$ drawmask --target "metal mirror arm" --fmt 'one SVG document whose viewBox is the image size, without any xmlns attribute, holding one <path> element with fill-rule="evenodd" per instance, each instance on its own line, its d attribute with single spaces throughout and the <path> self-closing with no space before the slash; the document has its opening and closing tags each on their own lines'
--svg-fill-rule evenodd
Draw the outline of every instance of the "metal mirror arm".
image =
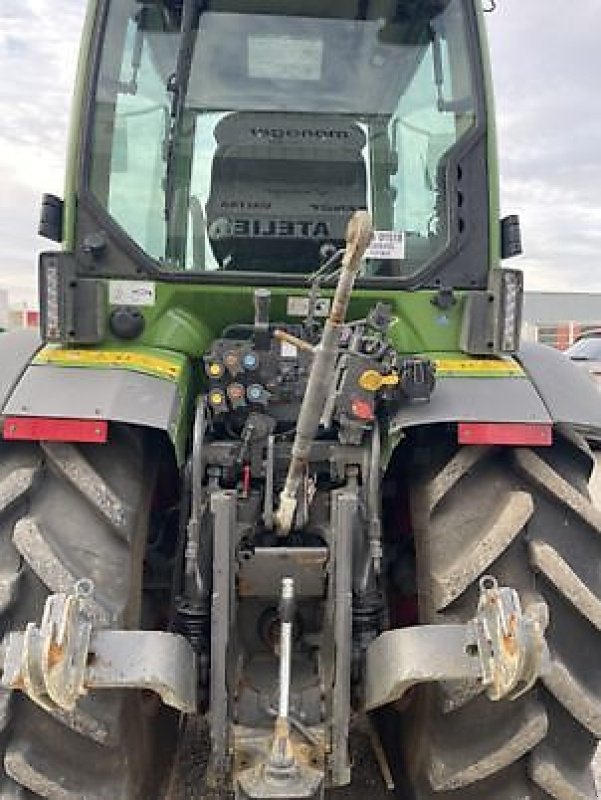
<svg viewBox="0 0 601 800">
<path fill-rule="evenodd" d="M 443 60 L 442 42 L 445 37 L 445 28 L 442 20 L 437 20 L 431 23 L 432 35 L 432 53 L 434 76 L 437 94 L 437 104 L 439 112 L 446 113 L 464 114 L 473 110 L 473 103 L 470 97 L 449 100 L 445 98 L 444 87 L 445 86 Z"/>
<path fill-rule="evenodd" d="M 147 5 L 143 4 L 139 11 L 136 13 L 135 18 L 137 23 L 131 61 L 131 78 L 127 81 L 119 81 L 117 88 L 119 93 L 130 95 L 136 95 L 138 90 L 138 77 L 141 66 L 142 60 L 146 22 Z"/>
<path fill-rule="evenodd" d="M 177 157 L 178 145 L 182 132 L 186 98 L 188 89 L 201 10 L 204 4 L 196 0 L 184 0 L 182 8 L 181 39 L 177 57 L 176 71 L 169 79 L 167 89 L 172 95 L 168 135 L 165 144 L 165 155 L 166 167 L 164 187 L 165 199 L 164 212 L 166 222 L 170 223 L 173 209 L 176 186 L 176 171 L 175 166 Z"/>
</svg>

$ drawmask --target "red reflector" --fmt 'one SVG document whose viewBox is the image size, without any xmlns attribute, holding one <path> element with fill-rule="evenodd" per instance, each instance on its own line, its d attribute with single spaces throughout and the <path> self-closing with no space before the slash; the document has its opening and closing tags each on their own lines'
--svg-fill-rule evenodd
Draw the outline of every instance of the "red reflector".
<svg viewBox="0 0 601 800">
<path fill-rule="evenodd" d="M 108 438 L 108 422 L 103 420 L 81 420 L 54 418 L 22 417 L 9 417 L 4 420 L 3 436 L 6 440 L 14 440 L 49 441 L 74 442 L 105 443 Z"/>
<path fill-rule="evenodd" d="M 469 445 L 492 444 L 507 445 L 548 446 L 552 445 L 552 424 L 504 423 L 458 423 L 458 440 L 460 444 Z"/>
</svg>

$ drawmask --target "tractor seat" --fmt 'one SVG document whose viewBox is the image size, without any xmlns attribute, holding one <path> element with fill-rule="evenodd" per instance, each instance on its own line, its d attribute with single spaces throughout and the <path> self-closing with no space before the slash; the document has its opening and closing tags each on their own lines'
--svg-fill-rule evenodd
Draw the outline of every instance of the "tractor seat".
<svg viewBox="0 0 601 800">
<path fill-rule="evenodd" d="M 346 225 L 354 210 L 366 207 L 367 187 L 366 166 L 362 154 L 366 141 L 364 132 L 357 124 L 343 117 L 313 114 L 240 112 L 224 117 L 214 129 L 217 146 L 212 165 L 210 192 L 206 208 L 208 238 L 216 260 L 222 269 L 306 273 L 311 272 L 336 249 L 344 246 Z"/>
</svg>

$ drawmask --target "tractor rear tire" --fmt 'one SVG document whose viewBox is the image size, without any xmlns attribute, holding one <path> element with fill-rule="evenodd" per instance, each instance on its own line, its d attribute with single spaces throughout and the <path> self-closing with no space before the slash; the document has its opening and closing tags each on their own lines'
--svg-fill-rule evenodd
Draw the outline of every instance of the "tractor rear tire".
<svg viewBox="0 0 601 800">
<path fill-rule="evenodd" d="M 549 448 L 468 447 L 441 455 L 439 463 L 414 485 L 411 502 L 417 561 L 420 620 L 425 623 L 464 622 L 473 617 L 477 603 L 479 578 L 485 573 L 518 590 L 524 608 L 542 601 L 548 606 L 550 620 L 546 633 L 552 668 L 528 693 L 514 701 L 491 702 L 478 686 L 466 684 L 432 685 L 418 689 L 404 714 L 403 756 L 416 800 L 593 800 L 597 797 L 592 764 L 601 729 L 601 511 L 590 502 L 587 486 L 593 463 L 588 446 L 574 435 L 565 435 Z"/>
<path fill-rule="evenodd" d="M 91 578 L 95 587 L 93 600 L 86 601 L 85 612 L 98 627 L 134 629 L 140 627 L 144 556 L 155 475 L 143 435 L 134 429 L 114 425 L 107 445 L 39 444 L 0 442 L 0 617 L 3 636 L 10 630 L 22 630 L 28 621 L 39 622 L 46 598 L 52 592 L 71 591 L 78 578 Z M 79 700 L 74 713 L 48 713 L 19 693 L 2 690 L 0 697 L 0 724 L 4 771 L 0 776 L 1 800 L 150 800 L 161 795 L 156 770 L 167 765 L 158 755 L 168 751 L 160 746 L 159 735 L 172 721 L 172 716 L 163 712 L 154 696 L 134 690 L 95 692 Z"/>
</svg>

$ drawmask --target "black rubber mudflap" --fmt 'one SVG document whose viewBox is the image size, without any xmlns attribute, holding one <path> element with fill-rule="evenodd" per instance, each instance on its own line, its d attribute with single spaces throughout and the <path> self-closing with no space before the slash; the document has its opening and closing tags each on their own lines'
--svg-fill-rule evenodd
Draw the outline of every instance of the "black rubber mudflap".
<svg viewBox="0 0 601 800">
<path fill-rule="evenodd" d="M 92 578 L 95 588 L 94 599 L 86 604 L 85 613 L 99 626 L 120 628 L 137 627 L 140 611 L 142 568 L 153 476 L 148 469 L 142 437 L 129 428 L 113 426 L 108 445 L 78 446 L 67 444 L 26 445 L 0 442 L 0 599 L 3 631 L 22 629 L 27 621 L 39 621 L 46 597 L 52 592 L 71 591 L 78 578 Z M 0 785 L 0 800 L 38 798 L 66 800 L 149 800 L 157 795 L 160 783 L 153 769 L 154 734 L 161 727 L 148 709 L 149 700 L 137 692 L 99 692 L 82 699 L 73 713 L 49 715 L 23 696 L 4 692 L 0 698 L 5 774 Z"/>
<path fill-rule="evenodd" d="M 422 621 L 431 623 L 468 621 L 476 608 L 478 580 L 484 574 L 494 575 L 500 583 L 518 589 L 523 606 L 544 601 L 551 612 L 547 636 L 552 662 L 551 672 L 535 688 L 515 702 L 492 702 L 474 686 L 446 685 L 419 691 L 408 727 L 405 750 L 415 798 L 419 800 L 538 800 L 593 800 L 597 797 L 591 765 L 601 731 L 601 513 L 590 501 L 586 488 L 593 462 L 586 446 L 574 437 L 559 438 L 553 448 L 462 448 L 414 489 L 412 508 L 417 550 Z"/>
</svg>

